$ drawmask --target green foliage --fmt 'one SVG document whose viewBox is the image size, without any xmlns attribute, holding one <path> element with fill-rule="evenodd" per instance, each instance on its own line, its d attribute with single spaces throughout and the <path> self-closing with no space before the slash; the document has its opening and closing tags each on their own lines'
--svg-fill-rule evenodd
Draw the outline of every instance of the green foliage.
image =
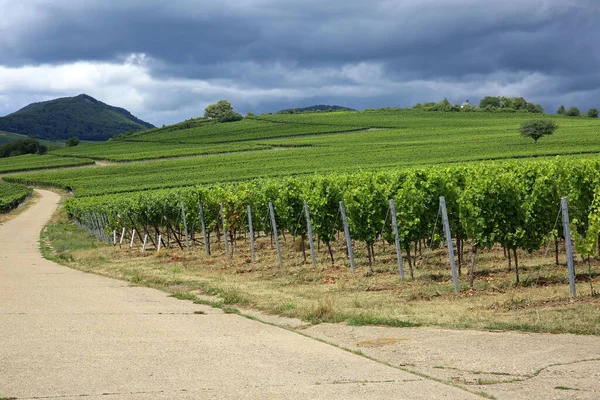
<svg viewBox="0 0 600 400">
<path fill-rule="evenodd" d="M 534 139 L 535 144 L 542 137 L 552 135 L 557 128 L 558 128 L 558 124 L 556 122 L 549 120 L 530 120 L 522 123 L 520 127 L 520 132 L 523 137 L 528 137 Z"/>
<path fill-rule="evenodd" d="M 15 208 L 29 196 L 31 195 L 32 189 L 20 184 L 16 184 L 5 182 L 0 181 L 0 213 L 5 213 Z"/>
<path fill-rule="evenodd" d="M 446 99 L 436 103 L 417 104 L 412 108 L 427 111 L 465 112 L 486 112 L 509 113 L 521 112 L 526 113 L 543 113 L 544 111 L 541 105 L 527 102 L 523 97 L 513 97 L 515 98 L 486 96 L 480 102 L 479 108 L 465 103 L 463 106 L 453 105 Z"/>
<path fill-rule="evenodd" d="M 65 142 L 66 147 L 74 147 L 78 145 L 79 145 L 80 141 L 78 137 L 74 136 L 70 138 Z"/>
<path fill-rule="evenodd" d="M 570 106 L 565 113 L 566 116 L 575 117 L 579 116 L 581 115 L 580 111 L 577 107 L 573 106 Z"/>
<path fill-rule="evenodd" d="M 60 156 L 29 154 L 20 156 L 0 159 L 0 173 L 15 172 L 42 169 L 46 169 L 68 167 L 92 164 L 94 164 L 93 160 L 82 158 L 58 157 Z M 23 180 L 23 182 L 28 183 L 28 180 Z"/>
<path fill-rule="evenodd" d="M 586 115 L 591 118 L 598 118 L 599 112 L 600 111 L 596 108 L 590 108 L 587 113 Z"/>
<path fill-rule="evenodd" d="M 306 199 L 305 188 L 302 180 L 296 177 L 292 177 L 285 180 L 283 184 L 279 188 L 276 198 L 274 200 L 274 205 L 277 210 L 277 214 L 280 222 L 289 229 L 293 236 L 299 236 L 303 237 L 307 234 L 307 229 L 304 216 L 304 200 Z"/>
<path fill-rule="evenodd" d="M 204 118 L 213 119 L 217 120 L 220 122 L 230 122 L 241 121 L 243 118 L 241 114 L 235 112 L 232 107 L 230 103 L 226 100 L 220 100 L 215 104 L 209 105 L 205 110 Z"/>
<path fill-rule="evenodd" d="M 39 103 L 34 103 L 10 115 L 0 118 L 0 130 L 25 134 L 38 138 L 54 140 L 65 140 L 70 137 L 76 136 L 83 140 L 104 140 L 129 130 L 136 131 L 153 128 L 153 125 L 138 119 L 122 108 L 110 106 L 85 95 L 80 95 L 75 97 L 58 99 Z"/>
<path fill-rule="evenodd" d="M 500 97 L 486 96 L 484 98 L 480 100 L 480 108 L 485 109 L 483 108 L 490 107 L 500 108 L 502 104 Z"/>
<path fill-rule="evenodd" d="M 560 105 L 560 106 L 557 110 L 556 114 L 560 115 L 564 115 L 566 114 L 566 110 L 564 106 L 565 105 Z"/>
<path fill-rule="evenodd" d="M 343 199 L 344 188 L 346 181 L 345 177 L 331 176 L 317 176 L 306 182 L 306 198 L 311 215 L 314 233 L 318 235 L 319 239 L 324 243 L 329 245 L 335 238 L 335 233 L 341 229 L 341 222 L 339 216 L 339 201 Z"/>
<path fill-rule="evenodd" d="M 435 104 L 431 103 L 427 103 L 422 107 L 423 111 L 453 111 L 453 107 L 452 105 L 447 98 L 444 98 L 444 99 Z"/>
<path fill-rule="evenodd" d="M 473 171 L 467 176 L 465 188 L 459 199 L 460 218 L 467 236 L 479 247 L 489 249 L 496 243 L 500 243 L 511 249 L 522 248 L 520 241 L 523 237 L 526 214 L 524 198 L 525 194 L 524 188 L 520 186 L 521 182 L 517 180 L 512 171 L 499 174 L 496 170 L 480 167 L 477 171 Z"/>
<path fill-rule="evenodd" d="M 366 243 L 370 264 L 372 267 L 373 246 L 374 242 L 378 239 L 384 226 L 390 193 L 389 186 L 385 175 L 367 174 L 362 174 L 357 176 L 347 188 L 344 195 L 344 202 L 349 224 L 352 227 L 351 232 L 351 236 L 355 239 Z"/>
<path fill-rule="evenodd" d="M 44 155 L 47 151 L 47 146 L 39 143 L 36 139 L 29 138 L 28 139 L 20 140 L 8 143 L 0 147 L 0 158 L 12 157 L 21 155 L 30 154 L 37 154 Z"/>
<path fill-rule="evenodd" d="M 247 204 L 252 207 L 255 230 L 270 232 L 266 212 L 269 200 L 274 203 L 280 229 L 299 235 L 306 234 L 301 207 L 305 199 L 308 204 L 315 233 L 323 243 L 329 244 L 340 229 L 339 200 L 345 201 L 352 239 L 371 245 L 382 236 L 389 239 L 388 199 L 395 198 L 402 248 L 409 252 L 413 242 L 430 238 L 438 213 L 440 196 L 445 196 L 454 235 L 459 236 L 484 249 L 499 244 L 510 249 L 519 249 L 529 252 L 539 249 L 552 236 L 558 235 L 553 229 L 561 196 L 568 196 L 574 232 L 581 254 L 593 254 L 600 227 L 600 163 L 597 159 L 581 160 L 555 159 L 482 164 L 441 168 L 437 167 L 379 172 L 361 172 L 350 174 L 317 174 L 299 178 L 260 179 L 242 183 L 214 185 L 72 199 L 66 203 L 66 210 L 73 217 L 86 223 L 101 217 L 108 221 L 107 233 L 131 226 L 131 220 L 138 226 L 163 227 L 165 217 L 181 228 L 180 205 L 185 201 L 189 228 L 198 231 L 198 205 L 203 204 L 208 230 L 213 231 L 220 225 L 219 208 L 223 203 L 227 229 L 231 237 L 248 230 L 245 212 Z"/>
<path fill-rule="evenodd" d="M 576 249 L 577 253 L 583 257 L 594 256 L 596 255 L 597 247 L 597 241 L 600 236 L 600 187 L 597 187 L 594 191 L 590 207 L 590 214 L 572 218 L 572 224 L 574 228 L 572 234 L 574 236 Z M 588 220 L 586 221 L 579 221 L 581 217 Z"/>
</svg>

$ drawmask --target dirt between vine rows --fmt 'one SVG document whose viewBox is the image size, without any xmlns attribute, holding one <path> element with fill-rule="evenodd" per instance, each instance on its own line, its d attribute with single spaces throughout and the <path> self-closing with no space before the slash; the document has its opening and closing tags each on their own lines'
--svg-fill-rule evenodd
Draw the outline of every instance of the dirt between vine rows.
<svg viewBox="0 0 600 400">
<path fill-rule="evenodd" d="M 25 212 L 0 227 L 0 338 L 0 397 L 73 399 L 85 396 L 93 399 L 228 398 L 319 398 L 472 399 L 492 396 L 499 399 L 600 399 L 600 337 L 424 328 L 354 327 L 341 324 L 306 325 L 300 321 L 269 316 L 250 310 L 241 311 L 269 323 L 265 324 L 205 306 L 177 300 L 157 290 L 130 286 L 124 282 L 79 272 L 43 259 L 38 250 L 39 231 L 55 210 L 59 196 L 42 190 L 42 199 Z M 336 346 L 362 353 L 366 357 L 343 350 Z"/>
</svg>

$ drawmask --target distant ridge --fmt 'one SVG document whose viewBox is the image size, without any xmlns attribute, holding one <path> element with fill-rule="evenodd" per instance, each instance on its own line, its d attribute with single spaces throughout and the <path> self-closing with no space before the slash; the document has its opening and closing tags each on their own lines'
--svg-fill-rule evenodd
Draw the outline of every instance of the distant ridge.
<svg viewBox="0 0 600 400">
<path fill-rule="evenodd" d="M 278 113 L 292 113 L 313 112 L 320 111 L 324 112 L 331 111 L 357 111 L 351 108 L 335 105 L 313 105 L 313 106 L 280 110 Z"/>
<path fill-rule="evenodd" d="M 65 140 L 71 137 L 76 136 L 83 140 L 91 140 L 100 141 L 105 140 L 128 131 L 137 131 L 154 128 L 152 124 L 138 119 L 125 109 L 108 105 L 86 94 L 82 94 L 74 97 L 61 98 L 43 102 L 33 103 L 16 112 L 0 118 L 0 131 L 4 131 L 22 134 L 41 139 L 54 140 Z"/>
</svg>

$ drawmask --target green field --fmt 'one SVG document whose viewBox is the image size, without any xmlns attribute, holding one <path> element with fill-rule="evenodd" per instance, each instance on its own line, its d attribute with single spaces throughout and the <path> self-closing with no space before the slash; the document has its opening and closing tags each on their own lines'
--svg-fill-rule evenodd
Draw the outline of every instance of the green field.
<svg viewBox="0 0 600 400">
<path fill-rule="evenodd" d="M 83 144 L 75 147 L 71 147 L 52 152 L 55 155 L 122 162 L 129 161 L 137 161 L 151 159 L 172 158 L 190 156 L 251 151 L 270 149 L 273 145 L 261 143 L 249 142 L 199 145 L 193 144 L 142 142 L 118 141 L 108 141 L 110 142 Z"/>
<path fill-rule="evenodd" d="M 115 161 L 129 161 L 236 152 L 270 149 L 275 145 L 259 142 L 266 139 L 294 137 L 309 135 L 323 135 L 365 129 L 361 126 L 346 126 L 314 125 L 270 122 L 250 119 L 234 123 L 222 124 L 209 121 L 192 121 L 165 128 L 155 129 L 141 133 L 130 134 L 117 139 L 102 143 L 88 144 L 57 150 L 53 154 L 65 156 L 82 157 Z M 289 145 L 281 144 L 284 148 Z"/>
<path fill-rule="evenodd" d="M 545 138 L 538 148 L 518 135 L 518 127 L 523 121 L 533 118 L 530 114 L 515 113 L 510 114 L 422 112 L 410 110 L 389 111 L 379 111 L 265 115 L 233 123 L 221 124 L 204 120 L 189 121 L 169 127 L 126 135 L 108 142 L 96 144 L 83 144 L 76 147 L 57 150 L 54 154 L 59 155 L 118 161 L 129 161 L 248 151 L 273 148 L 308 147 L 319 148 L 313 154 L 330 155 L 332 148 L 337 153 L 346 153 L 351 157 L 362 155 L 368 145 L 368 150 L 376 153 L 380 151 L 407 159 L 394 165 L 404 165 L 431 153 L 430 162 L 446 161 L 438 149 L 457 151 L 464 153 L 458 160 L 494 159 L 540 155 L 571 154 L 600 151 L 600 142 L 596 138 L 600 125 L 600 121 L 586 118 L 567 118 L 547 115 L 534 118 L 549 118 L 557 121 L 561 128 L 554 137 Z M 360 158 L 369 158 L 368 154 Z"/>
<path fill-rule="evenodd" d="M 225 143 L 304 135 L 331 133 L 363 129 L 369 127 L 367 123 L 345 124 L 315 123 L 296 123 L 292 120 L 288 122 L 268 121 L 255 118 L 250 118 L 238 122 L 228 123 L 219 123 L 211 121 L 179 124 L 175 126 L 132 134 L 116 139 L 122 141 L 133 141 L 204 144 Z"/>
<path fill-rule="evenodd" d="M 60 150 L 53 154 L 114 160 L 130 160 L 206 154 L 201 157 L 139 162 L 91 170 L 77 170 L 30 173 L 10 178 L 18 182 L 47 184 L 73 189 L 77 196 L 85 196 L 251 179 L 259 177 L 283 176 L 321 172 L 349 172 L 390 168 L 519 158 L 600 153 L 600 120 L 516 113 L 511 114 L 423 112 L 408 110 L 346 112 L 260 116 L 268 121 L 253 119 L 232 123 L 219 124 L 202 120 L 185 122 L 176 126 L 129 135 L 101 144 L 91 144 Z M 556 120 L 560 127 L 553 136 L 542 138 L 538 144 L 519 135 L 518 128 L 523 121 L 533 118 L 548 118 Z"/>
<path fill-rule="evenodd" d="M 93 160 L 82 158 L 61 157 L 52 155 L 45 155 L 29 154 L 20 156 L 10 157 L 0 159 L 0 173 L 6 173 L 30 170 L 43 169 L 49 169 L 69 167 L 86 165 L 91 164 L 95 164 Z"/>
</svg>

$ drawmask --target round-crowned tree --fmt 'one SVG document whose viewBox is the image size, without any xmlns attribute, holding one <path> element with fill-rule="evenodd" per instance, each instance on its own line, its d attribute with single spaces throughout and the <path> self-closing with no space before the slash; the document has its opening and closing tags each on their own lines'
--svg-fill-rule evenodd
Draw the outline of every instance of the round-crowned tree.
<svg viewBox="0 0 600 400">
<path fill-rule="evenodd" d="M 520 127 L 520 132 L 522 136 L 532 138 L 536 144 L 540 137 L 552 135 L 558 127 L 557 123 L 551 120 L 530 120 L 522 123 Z"/>
<path fill-rule="evenodd" d="M 206 107 L 204 117 L 206 118 L 215 119 L 221 122 L 230 122 L 239 121 L 243 119 L 242 115 L 234 111 L 229 101 L 225 100 L 221 100 L 216 103 Z"/>
<path fill-rule="evenodd" d="M 580 110 L 576 107 L 574 106 L 572 106 L 567 109 L 565 115 L 568 116 L 577 117 L 575 116 L 580 116 L 581 114 Z"/>
</svg>

